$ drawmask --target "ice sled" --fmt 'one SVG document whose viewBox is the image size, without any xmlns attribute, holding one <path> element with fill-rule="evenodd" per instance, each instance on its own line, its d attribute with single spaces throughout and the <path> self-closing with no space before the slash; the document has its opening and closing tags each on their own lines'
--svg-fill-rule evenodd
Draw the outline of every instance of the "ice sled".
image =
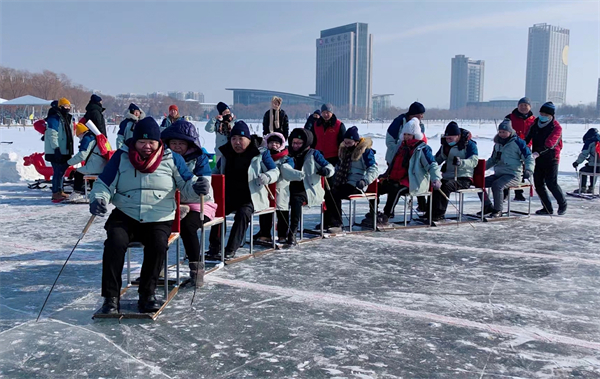
<svg viewBox="0 0 600 379">
<path fill-rule="evenodd" d="M 41 186 L 43 184 L 50 183 L 53 175 L 53 169 L 51 166 L 47 166 L 45 161 L 43 157 L 45 153 L 34 153 L 29 156 L 23 157 L 24 166 L 29 166 L 33 165 L 37 172 L 45 178 L 43 179 L 37 179 L 34 183 L 27 185 L 31 189 L 37 189 L 46 188 Z M 73 170 L 75 170 L 74 166 L 70 166 L 65 172 L 64 177 L 68 178 Z"/>
</svg>

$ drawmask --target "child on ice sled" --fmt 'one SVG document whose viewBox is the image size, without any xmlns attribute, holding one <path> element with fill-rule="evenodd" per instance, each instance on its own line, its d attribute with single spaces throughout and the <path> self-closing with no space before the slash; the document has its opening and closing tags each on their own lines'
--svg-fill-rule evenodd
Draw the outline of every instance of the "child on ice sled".
<svg viewBox="0 0 600 379">
<path fill-rule="evenodd" d="M 574 193 L 593 193 L 596 177 L 590 175 L 590 185 L 586 190 L 587 176 L 582 173 L 600 173 L 600 134 L 596 128 L 592 128 L 587 131 L 583 137 L 584 146 L 576 161 L 573 162 L 573 166 L 576 170 L 580 164 L 587 159 L 586 165 L 581 169 L 579 171 L 581 175 L 581 181 L 579 185 L 579 189 L 575 190 Z"/>
</svg>

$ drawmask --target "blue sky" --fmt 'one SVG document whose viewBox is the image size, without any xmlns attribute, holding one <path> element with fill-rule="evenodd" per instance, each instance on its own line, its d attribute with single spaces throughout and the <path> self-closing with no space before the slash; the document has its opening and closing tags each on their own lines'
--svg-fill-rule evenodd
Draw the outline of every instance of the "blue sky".
<svg viewBox="0 0 600 379">
<path fill-rule="evenodd" d="M 500 98 L 519 98 L 524 95 L 528 26 L 544 22 L 570 29 L 569 68 L 567 102 L 571 104 L 595 102 L 600 71 L 600 1 L 418 1 L 359 2 L 355 1 L 298 2 L 202 1 L 122 1 L 118 2 L 68 1 L 0 1 L 0 65 L 34 71 L 46 69 L 66 74 L 76 83 L 111 94 L 127 92 L 140 93 L 175 90 L 204 92 L 207 102 L 231 101 L 232 95 L 225 87 L 257 88 L 304 94 L 315 93 L 315 43 L 320 30 L 355 22 L 367 22 L 374 37 L 373 56 L 373 93 L 394 93 L 393 104 L 404 107 L 417 99 L 430 107 L 448 107 L 450 94 L 450 62 L 454 55 L 461 54 L 486 61 L 484 100 Z"/>
</svg>

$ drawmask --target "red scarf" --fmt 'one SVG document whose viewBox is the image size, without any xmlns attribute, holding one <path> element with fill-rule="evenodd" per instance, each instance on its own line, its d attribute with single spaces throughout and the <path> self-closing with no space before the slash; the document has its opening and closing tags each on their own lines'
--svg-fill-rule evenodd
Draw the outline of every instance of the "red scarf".
<svg viewBox="0 0 600 379">
<path fill-rule="evenodd" d="M 155 151 L 148 157 L 145 159 L 143 159 L 135 148 L 135 144 L 130 144 L 129 149 L 128 155 L 131 163 L 135 169 L 143 173 L 153 173 L 157 169 L 161 162 L 164 152 L 164 145 L 160 142 L 159 148 Z"/>
<path fill-rule="evenodd" d="M 288 156 L 288 150 L 286 147 L 285 149 L 281 151 L 274 154 L 273 151 L 270 150 L 271 156 L 274 161 L 276 161 L 286 156 Z"/>
</svg>

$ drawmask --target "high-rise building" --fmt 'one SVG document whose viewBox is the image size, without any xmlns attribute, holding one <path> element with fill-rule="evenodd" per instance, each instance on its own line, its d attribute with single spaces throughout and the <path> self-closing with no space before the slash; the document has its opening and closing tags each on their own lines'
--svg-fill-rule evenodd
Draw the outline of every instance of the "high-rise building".
<svg viewBox="0 0 600 379">
<path fill-rule="evenodd" d="M 204 95 L 202 92 L 198 92 L 190 91 L 185 94 L 185 99 L 188 100 L 195 100 L 201 102 L 199 103 L 204 103 Z"/>
<path fill-rule="evenodd" d="M 547 101 L 551 101 L 556 104 L 564 104 L 566 99 L 568 61 L 569 30 L 543 23 L 544 24 L 536 24 L 529 28 L 526 77 L 526 85 L 525 94 L 534 103 L 541 104 Z"/>
<path fill-rule="evenodd" d="M 391 97 L 394 94 L 376 94 L 372 96 L 372 117 L 377 119 L 381 119 L 385 117 L 385 111 L 391 108 Z"/>
<path fill-rule="evenodd" d="M 484 76 L 485 61 L 481 60 L 472 60 L 462 55 L 457 55 L 452 59 L 451 78 L 451 85 L 450 108 L 451 110 L 463 108 L 470 102 L 479 102 L 483 101 Z"/>
<path fill-rule="evenodd" d="M 369 118 L 371 114 L 372 76 L 372 36 L 368 32 L 368 23 L 354 23 L 347 25 L 321 31 L 320 38 L 316 40 L 317 57 L 316 68 L 316 95 L 322 98 L 324 102 L 332 103 L 340 115 Z"/>
<path fill-rule="evenodd" d="M 597 116 L 600 117 L 600 79 L 599 77 L 598 82 L 597 97 L 596 108 Z"/>
</svg>

